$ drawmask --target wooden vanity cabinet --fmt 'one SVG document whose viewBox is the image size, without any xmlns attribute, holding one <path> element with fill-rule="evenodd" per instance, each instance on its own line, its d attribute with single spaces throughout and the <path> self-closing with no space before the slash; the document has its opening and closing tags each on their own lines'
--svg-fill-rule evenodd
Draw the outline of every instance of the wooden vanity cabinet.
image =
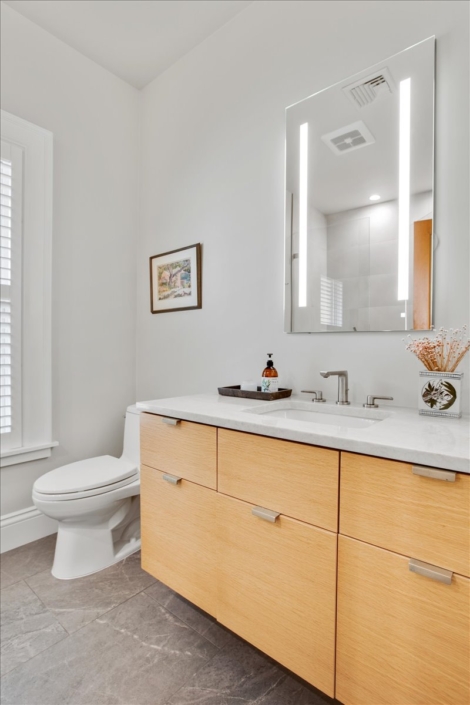
<svg viewBox="0 0 470 705">
<path fill-rule="evenodd" d="M 470 475 L 433 469 L 384 459 L 343 452 L 341 456 L 341 502 L 340 533 L 441 567 L 468 577 L 470 573 Z"/>
<path fill-rule="evenodd" d="M 141 463 L 149 467 L 153 467 L 163 472 L 173 474 L 182 478 L 209 488 L 216 489 L 217 485 L 217 429 L 211 426 L 146 413 L 142 413 L 140 423 Z"/>
<path fill-rule="evenodd" d="M 141 472 L 142 567 L 149 573 L 211 615 L 217 616 L 216 568 L 217 546 L 216 528 L 217 518 L 217 492 L 199 485 L 161 472 L 142 464 Z"/>
<path fill-rule="evenodd" d="M 339 536 L 338 577 L 336 688 L 336 698 L 346 705 L 467 705 L 469 699 L 470 629 L 470 579 L 456 574 L 448 585 L 409 570 L 409 558 L 344 536 Z"/>
<path fill-rule="evenodd" d="M 467 705 L 470 701 L 470 615 L 469 520 L 470 476 L 457 473 L 349 453 L 341 453 L 340 527 L 338 563 L 336 698 L 346 705 Z"/>
<path fill-rule="evenodd" d="M 216 616 L 216 556 L 217 552 L 216 535 L 217 429 L 209 426 L 151 414 L 143 413 L 140 419 L 142 567 L 155 577 L 211 615 Z"/>
<path fill-rule="evenodd" d="M 336 570 L 337 535 L 297 520 L 281 515 L 274 521 L 267 521 L 253 515 L 254 504 L 218 494 L 218 586 L 217 617 L 220 622 L 270 656 L 330 696 L 334 696 Z"/>
<path fill-rule="evenodd" d="M 142 564 L 144 569 L 286 667 L 344 705 L 468 705 L 470 701 L 470 518 L 470 476 L 357 454 L 342 452 L 147 414 L 141 414 L 141 465 Z"/>
<path fill-rule="evenodd" d="M 338 527 L 339 451 L 224 429 L 218 429 L 218 492 L 259 505 L 311 524 L 336 532 Z"/>
<path fill-rule="evenodd" d="M 339 452 L 186 422 L 168 423 L 161 417 L 143 414 L 141 421 L 141 462 L 142 565 L 144 569 L 285 666 L 329 695 L 334 697 L 335 627 Z M 252 514 L 253 509 L 260 508 L 279 515 L 271 522 Z"/>
</svg>

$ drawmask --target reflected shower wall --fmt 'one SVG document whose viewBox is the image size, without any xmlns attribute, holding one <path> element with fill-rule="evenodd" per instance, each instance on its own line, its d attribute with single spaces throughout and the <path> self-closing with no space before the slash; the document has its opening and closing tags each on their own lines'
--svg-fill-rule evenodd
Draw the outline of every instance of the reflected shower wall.
<svg viewBox="0 0 470 705">
<path fill-rule="evenodd" d="M 292 296 L 290 304 L 292 328 L 295 332 L 405 330 L 413 328 L 413 315 L 416 319 L 416 308 L 414 298 L 414 242 L 410 240 L 410 298 L 406 301 L 397 300 L 398 280 L 398 204 L 396 200 L 326 215 L 310 206 L 308 214 L 307 247 L 307 306 L 298 306 L 299 276 L 299 254 L 298 202 L 290 194 L 292 207 L 291 218 L 285 233 L 292 233 L 286 241 L 292 249 L 287 252 L 287 260 L 292 266 L 286 277 L 288 291 Z M 432 192 L 427 192 L 410 197 L 410 228 L 412 233 L 418 221 L 432 222 Z"/>
<path fill-rule="evenodd" d="M 357 288 L 350 303 L 350 325 L 343 330 L 406 330 L 406 302 L 397 300 L 398 276 L 398 201 L 387 202 L 327 216 L 329 232 L 331 228 L 332 244 L 338 237 L 340 242 L 350 243 L 356 250 L 351 252 L 351 273 L 356 276 Z M 348 285 L 352 288 L 353 280 L 349 279 Z M 339 234 L 335 236 L 335 232 L 339 227 Z M 333 255 L 333 269 L 335 260 Z"/>
<path fill-rule="evenodd" d="M 350 331 L 359 330 L 366 331 L 370 330 L 369 311 L 370 289 L 369 277 L 370 273 L 370 218 L 342 219 L 336 223 L 337 216 L 327 216 L 327 282 L 324 286 L 324 321 L 328 322 L 327 331 L 346 330 Z"/>
</svg>

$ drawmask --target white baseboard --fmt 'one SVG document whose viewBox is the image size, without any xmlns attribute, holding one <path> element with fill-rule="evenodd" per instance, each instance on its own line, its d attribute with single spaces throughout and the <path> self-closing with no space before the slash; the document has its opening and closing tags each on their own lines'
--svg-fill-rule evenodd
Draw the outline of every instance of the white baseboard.
<svg viewBox="0 0 470 705">
<path fill-rule="evenodd" d="M 0 517 L 0 553 L 2 553 L 42 538 L 57 532 L 57 521 L 45 516 L 34 505 L 25 509 L 20 510 Z"/>
</svg>

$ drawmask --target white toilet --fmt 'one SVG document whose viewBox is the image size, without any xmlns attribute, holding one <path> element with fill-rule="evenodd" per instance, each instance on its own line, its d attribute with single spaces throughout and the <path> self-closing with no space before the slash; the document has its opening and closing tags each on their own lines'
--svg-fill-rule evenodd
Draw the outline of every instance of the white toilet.
<svg viewBox="0 0 470 705">
<path fill-rule="evenodd" d="M 35 505 L 41 512 L 59 522 L 56 548 L 52 572 L 54 577 L 66 580 L 80 577 L 97 572 L 119 561 L 140 549 L 140 412 L 136 406 L 129 406 L 126 415 L 123 453 L 121 457 L 101 456 L 65 465 L 43 475 L 34 483 L 32 498 Z"/>
</svg>

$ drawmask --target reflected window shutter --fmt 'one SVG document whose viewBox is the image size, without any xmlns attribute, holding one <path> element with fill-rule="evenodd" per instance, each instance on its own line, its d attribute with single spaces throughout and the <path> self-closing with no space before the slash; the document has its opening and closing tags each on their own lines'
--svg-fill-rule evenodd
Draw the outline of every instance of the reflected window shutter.
<svg viewBox="0 0 470 705">
<path fill-rule="evenodd" d="M 342 281 L 336 280 L 326 277 L 321 277 L 321 324 L 338 327 L 342 327 L 343 323 L 343 285 Z"/>
</svg>

